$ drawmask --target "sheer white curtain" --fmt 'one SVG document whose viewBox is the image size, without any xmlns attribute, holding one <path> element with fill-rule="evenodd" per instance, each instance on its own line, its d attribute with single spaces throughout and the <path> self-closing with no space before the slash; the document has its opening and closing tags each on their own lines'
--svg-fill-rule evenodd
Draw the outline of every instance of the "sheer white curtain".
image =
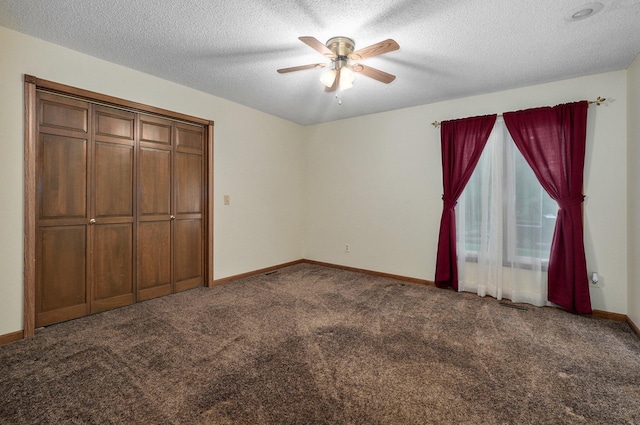
<svg viewBox="0 0 640 425">
<path fill-rule="evenodd" d="M 515 145 L 501 117 L 498 118 L 478 164 L 456 207 L 456 215 L 459 282 L 459 291 L 474 292 L 481 296 L 489 295 L 498 299 L 506 298 L 516 302 L 523 302 L 539 306 L 547 305 L 547 277 L 546 268 L 558 206 L 543 189 Z"/>
</svg>

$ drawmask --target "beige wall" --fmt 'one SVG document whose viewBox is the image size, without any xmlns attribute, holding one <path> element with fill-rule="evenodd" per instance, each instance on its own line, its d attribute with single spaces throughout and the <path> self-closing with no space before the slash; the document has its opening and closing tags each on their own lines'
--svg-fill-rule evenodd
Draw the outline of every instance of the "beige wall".
<svg viewBox="0 0 640 425">
<path fill-rule="evenodd" d="M 626 108 L 626 71 L 614 72 L 450 101 L 311 126 L 306 147 L 306 175 L 305 256 L 310 259 L 432 280 L 434 275 L 442 190 L 439 133 L 430 123 L 435 120 L 442 120 L 549 105 L 603 96 L 612 99 L 607 105 L 590 107 L 585 172 L 585 244 L 589 271 L 599 271 L 604 286 L 590 288 L 594 309 L 623 313 L 627 312 L 627 241 Z M 350 245 L 350 253 L 343 252 L 346 242 Z"/>
<path fill-rule="evenodd" d="M 304 127 L 246 107 L 67 49 L 0 27 L 0 147 L 0 205 L 4 206 L 0 226 L 0 335 L 22 330 L 23 286 L 22 282 L 23 176 L 23 74 L 30 74 L 38 77 L 215 121 L 214 208 L 215 278 L 220 278 L 302 258 L 302 210 L 303 190 L 300 178 Z M 222 198 L 225 193 L 231 195 L 231 204 L 223 207 Z"/>
<path fill-rule="evenodd" d="M 628 286 L 628 309 L 627 314 L 636 326 L 640 327 L 640 56 L 638 56 L 628 70 L 628 158 L 628 232 L 629 236 L 628 251 L 629 261 Z"/>
<path fill-rule="evenodd" d="M 214 207 L 215 278 L 225 277 L 302 258 L 306 258 L 425 279 L 433 279 L 442 190 L 439 139 L 439 131 L 429 124 L 433 121 L 554 104 L 603 96 L 612 100 L 608 105 L 590 108 L 585 177 L 585 236 L 588 267 L 602 274 L 603 288 L 591 288 L 593 308 L 632 315 L 638 324 L 640 267 L 627 260 L 637 258 L 640 230 L 633 218 L 640 210 L 640 190 L 631 183 L 639 181 L 635 166 L 640 158 L 638 150 L 639 68 L 638 59 L 632 69 L 473 97 L 305 127 L 170 82 L 85 55 L 0 27 L 0 140 L 3 151 L 0 157 L 0 204 L 6 207 L 0 225 L 0 335 L 22 329 L 22 243 L 23 73 L 215 121 Z M 231 195 L 231 205 L 223 206 L 222 196 Z M 629 143 L 627 143 L 627 106 L 629 110 Z M 630 255 L 626 251 L 628 230 Z M 629 103 L 627 99 L 627 78 L 629 82 Z M 351 252 L 343 252 L 348 242 Z"/>
</svg>

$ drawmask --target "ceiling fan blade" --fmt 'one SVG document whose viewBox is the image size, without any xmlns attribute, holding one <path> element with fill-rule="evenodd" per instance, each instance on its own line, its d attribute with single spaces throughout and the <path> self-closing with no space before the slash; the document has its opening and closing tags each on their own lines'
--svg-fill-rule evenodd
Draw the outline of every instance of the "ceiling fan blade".
<svg viewBox="0 0 640 425">
<path fill-rule="evenodd" d="M 322 68 L 327 66 L 329 64 L 321 63 L 316 63 L 318 64 L 313 64 L 298 66 L 286 68 L 278 69 L 277 72 L 280 73 L 285 73 L 298 71 L 317 68 Z"/>
<path fill-rule="evenodd" d="M 348 58 L 352 60 L 357 61 L 380 55 L 386 53 L 394 51 L 399 49 L 399 46 L 397 42 L 391 39 L 388 39 L 372 45 L 358 50 L 348 55 Z"/>
<path fill-rule="evenodd" d="M 336 54 L 330 50 L 327 46 L 315 38 L 310 36 L 302 36 L 298 38 L 303 42 L 328 58 L 335 58 Z"/>
<path fill-rule="evenodd" d="M 359 64 L 352 66 L 353 72 L 358 72 L 368 77 L 379 81 L 383 83 L 388 84 L 395 80 L 395 76 L 374 68 Z"/>
<path fill-rule="evenodd" d="M 325 87 L 325 92 L 335 92 L 337 89 L 339 85 L 340 76 L 340 72 L 336 72 L 336 75 L 332 86 L 330 87 Z"/>
</svg>

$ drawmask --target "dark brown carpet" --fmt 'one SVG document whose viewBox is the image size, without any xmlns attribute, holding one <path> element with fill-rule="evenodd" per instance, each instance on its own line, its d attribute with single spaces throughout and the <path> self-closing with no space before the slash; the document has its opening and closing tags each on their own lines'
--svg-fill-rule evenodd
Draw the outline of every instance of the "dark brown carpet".
<svg viewBox="0 0 640 425">
<path fill-rule="evenodd" d="M 38 330 L 36 337 L 0 347 L 0 424 L 526 424 L 640 424 L 640 341 L 625 324 L 572 315 L 557 309 L 528 307 L 528 311 L 502 307 L 497 300 L 302 263 L 272 274 L 253 277 L 209 289 L 201 288 Z"/>
</svg>

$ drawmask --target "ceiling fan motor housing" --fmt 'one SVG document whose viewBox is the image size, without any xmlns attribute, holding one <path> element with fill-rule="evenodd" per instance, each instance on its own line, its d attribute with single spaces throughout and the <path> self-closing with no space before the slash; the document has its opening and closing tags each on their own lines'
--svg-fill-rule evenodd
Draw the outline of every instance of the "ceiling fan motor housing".
<svg viewBox="0 0 640 425">
<path fill-rule="evenodd" d="M 338 37 L 334 37 L 329 39 L 326 44 L 327 48 L 328 48 L 337 55 L 339 59 L 346 59 L 348 55 L 352 53 L 355 47 L 355 43 L 351 38 L 345 37 L 340 36 Z"/>
</svg>

